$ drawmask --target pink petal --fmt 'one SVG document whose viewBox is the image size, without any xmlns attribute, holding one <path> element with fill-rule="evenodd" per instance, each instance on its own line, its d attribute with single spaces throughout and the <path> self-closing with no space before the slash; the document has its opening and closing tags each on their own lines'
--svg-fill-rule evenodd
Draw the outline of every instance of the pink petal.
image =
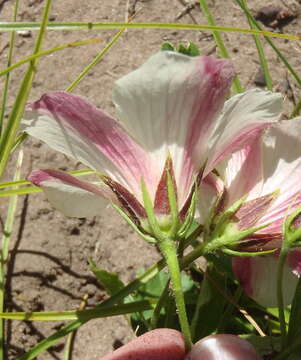
<svg viewBox="0 0 301 360">
<path fill-rule="evenodd" d="M 227 334 L 217 334 L 208 336 L 202 339 L 195 344 L 190 352 L 185 359 L 188 360 L 261 360 L 261 358 L 256 352 L 253 346 L 245 340 L 233 335 Z"/>
<path fill-rule="evenodd" d="M 247 257 L 236 257 L 232 259 L 233 270 L 235 275 L 243 287 L 246 293 L 262 306 L 269 307 L 277 307 L 277 298 L 276 294 L 277 288 L 277 271 L 278 257 L 269 255 L 271 256 L 260 256 L 245 258 Z M 298 278 L 292 274 L 291 268 L 286 263 L 284 270 L 284 274 L 283 283 L 284 287 L 283 292 L 285 304 L 290 304 L 294 295 L 296 285 L 298 281 Z"/>
<path fill-rule="evenodd" d="M 200 152 L 199 137 L 205 138 L 223 104 L 225 97 L 228 92 L 234 72 L 232 66 L 228 60 L 219 60 L 209 57 L 190 57 L 174 52 L 159 52 L 151 58 L 137 70 L 117 81 L 114 91 L 114 99 L 120 118 L 137 141 L 145 147 L 152 154 L 161 175 L 166 159 L 169 153 L 173 162 L 176 183 L 179 191 L 179 205 L 181 208 L 188 195 L 194 178 L 201 164 L 205 162 L 207 154 Z"/>
<path fill-rule="evenodd" d="M 103 184 L 98 186 L 82 181 L 68 174 L 61 171 L 53 170 L 47 169 L 49 170 L 38 170 L 31 173 L 28 178 L 33 184 L 42 188 L 51 204 L 67 216 L 76 217 L 88 217 L 100 214 L 108 203 L 108 200 L 117 202 L 117 199 L 110 189 Z"/>
<path fill-rule="evenodd" d="M 185 345 L 181 333 L 175 330 L 169 329 L 157 329 L 146 333 L 127 344 L 116 350 L 114 352 L 103 357 L 98 360 L 184 360 L 185 352 Z"/>
<path fill-rule="evenodd" d="M 54 149 L 62 152 L 79 160 L 92 168 L 101 172 L 105 172 L 111 177 L 126 186 L 130 186 L 132 192 L 140 194 L 140 183 L 142 176 L 147 183 L 153 183 L 152 165 L 149 157 L 141 147 L 135 143 L 120 125 L 113 119 L 80 97 L 65 92 L 53 92 L 42 96 L 40 100 L 30 105 L 23 121 L 24 129 L 27 133 L 45 142 Z"/>
<path fill-rule="evenodd" d="M 295 275 L 300 276 L 301 274 L 301 247 L 300 247 L 293 250 L 291 251 L 288 256 L 288 262 L 289 266 L 292 270 L 292 271 Z"/>
</svg>

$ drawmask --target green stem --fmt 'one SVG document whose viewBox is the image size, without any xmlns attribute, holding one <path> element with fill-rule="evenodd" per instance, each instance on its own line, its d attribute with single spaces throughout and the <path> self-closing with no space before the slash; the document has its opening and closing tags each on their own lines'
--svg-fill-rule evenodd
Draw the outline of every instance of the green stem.
<svg viewBox="0 0 301 360">
<path fill-rule="evenodd" d="M 264 75 L 266 83 L 268 90 L 272 91 L 273 89 L 273 84 L 271 76 L 269 70 L 267 61 L 261 41 L 259 36 L 258 35 L 254 35 L 254 39 L 258 54 L 262 70 L 263 70 Z M 246 15 L 247 19 L 251 29 L 255 29 L 255 26 L 250 18 Z M 247 0 L 242 0 L 243 9 L 244 11 L 249 9 L 248 8 Z"/>
<path fill-rule="evenodd" d="M 220 33 L 216 31 L 213 31 L 212 34 L 214 38 L 216 44 L 219 50 L 221 56 L 225 58 L 230 58 L 229 54 L 225 45 L 222 38 Z M 200 6 L 209 24 L 209 25 L 214 26 L 216 25 L 213 17 L 207 4 L 206 0 L 199 0 Z M 235 93 L 239 93 L 243 91 L 243 88 L 239 79 L 236 75 L 233 81 L 233 89 Z"/>
<path fill-rule="evenodd" d="M 0 149 L 0 179 L 4 172 L 10 156 L 13 146 L 15 142 L 15 138 L 18 131 L 21 120 L 31 88 L 33 81 L 35 75 L 37 70 L 36 68 L 38 63 L 39 58 L 35 58 L 29 65 L 28 69 L 23 78 L 21 85 L 17 94 L 16 95 L 14 104 L 6 127 L 3 133 L 1 138 Z M 40 29 L 35 45 L 33 53 L 36 54 L 40 51 L 44 37 L 47 25 L 52 2 L 52 0 L 47 0 L 44 11 L 42 21 L 40 25 Z"/>
<path fill-rule="evenodd" d="M 283 273 L 284 267 L 289 249 L 285 246 L 283 246 L 280 253 L 278 262 L 277 273 L 277 298 L 278 306 L 279 318 L 281 334 L 281 346 L 282 350 L 284 349 L 286 340 L 286 326 L 284 310 L 283 289 Z"/>
<path fill-rule="evenodd" d="M 3 95 L 2 102 L 2 107 L 0 113 L 0 138 L 1 138 L 5 113 L 8 94 L 9 83 L 10 79 L 10 73 L 7 73 L 5 80 Z M 7 67 L 11 66 L 12 61 L 14 48 L 15 38 L 15 31 L 13 31 L 10 36 L 9 51 L 7 63 Z M 16 21 L 19 5 L 19 0 L 16 0 L 14 8 L 13 21 Z"/>
<path fill-rule="evenodd" d="M 290 64 L 287 59 L 273 42 L 270 38 L 269 36 L 264 35 L 265 39 L 275 52 L 279 58 L 287 68 L 288 70 L 299 86 L 301 86 L 301 79 L 298 75 L 296 71 L 294 69 Z M 248 18 L 254 25 L 258 31 L 262 31 L 262 28 L 251 13 L 244 5 L 242 1 L 243 0 L 235 0 L 236 2 L 242 9 L 245 13 Z M 253 30 L 255 29 L 251 29 L 249 30 Z M 254 35 L 256 35 L 255 32 Z"/>
<path fill-rule="evenodd" d="M 168 267 L 171 280 L 171 283 L 174 294 L 176 304 L 178 312 L 179 321 L 180 321 L 181 328 L 185 342 L 186 350 L 188 351 L 191 349 L 192 343 L 189 324 L 186 312 L 184 297 L 181 280 L 180 268 L 177 256 L 177 252 L 174 240 L 172 239 L 166 238 L 161 240 L 158 245 L 166 261 Z"/>
<path fill-rule="evenodd" d="M 99 22 L 52 22 L 47 24 L 47 30 L 66 30 L 68 31 L 85 29 L 90 30 L 102 29 L 106 30 L 111 29 L 125 28 L 132 29 L 147 29 L 194 30 L 198 31 L 201 30 L 225 32 L 230 32 L 248 34 L 256 34 L 268 37 L 272 37 L 300 41 L 300 35 L 278 33 L 271 31 L 225 26 L 214 26 L 208 25 L 186 24 L 153 22 L 138 22 L 134 23 L 122 22 L 109 22 L 105 23 Z M 41 23 L 35 22 L 0 22 L 0 32 L 8 32 L 16 30 L 28 30 L 35 31 L 39 29 Z"/>
<path fill-rule="evenodd" d="M 65 91 L 70 92 L 74 89 L 89 72 L 95 65 L 99 63 L 99 62 L 103 57 L 111 48 L 115 43 L 121 36 L 125 30 L 125 28 L 123 28 L 115 35 L 105 47 L 94 59 L 89 65 L 84 68 L 84 69 L 71 84 L 67 87 Z"/>
</svg>

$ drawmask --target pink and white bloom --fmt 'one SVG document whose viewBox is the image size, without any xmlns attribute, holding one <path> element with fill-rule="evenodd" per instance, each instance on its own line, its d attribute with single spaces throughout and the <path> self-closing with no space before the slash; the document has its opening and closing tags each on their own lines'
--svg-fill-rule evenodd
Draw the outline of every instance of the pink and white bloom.
<svg viewBox="0 0 301 360">
<path fill-rule="evenodd" d="M 41 99 L 29 105 L 23 121 L 24 131 L 48 144 L 52 148 L 76 159 L 100 173 L 101 185 L 93 185 L 59 171 L 49 170 L 38 170 L 30 174 L 29 179 L 36 185 L 42 187 L 51 203 L 66 215 L 83 217 L 99 214 L 108 201 L 112 201 L 123 208 L 139 224 L 146 215 L 144 211 L 141 188 L 141 179 L 145 182 L 154 205 L 155 212 L 159 217 L 169 215 L 166 192 L 166 173 L 164 169 L 168 168 L 173 178 L 177 194 L 178 207 L 184 216 L 191 191 L 197 177 L 209 174 L 221 160 L 250 143 L 264 129 L 279 118 L 281 110 L 281 95 L 255 90 L 236 96 L 225 102 L 234 73 L 233 67 L 228 60 L 218 60 L 211 57 L 190 57 L 173 52 L 159 52 L 150 58 L 144 65 L 117 81 L 114 89 L 113 98 L 117 110 L 119 122 L 81 97 L 63 92 L 54 92 L 43 95 Z"/>
<path fill-rule="evenodd" d="M 217 168 L 220 177 L 216 182 L 219 186 L 219 190 L 223 190 L 220 184 L 222 182 L 224 186 L 223 208 L 225 209 L 245 195 L 247 199 L 234 216 L 238 229 L 245 229 L 262 225 L 270 224 L 243 241 L 240 247 L 249 251 L 259 251 L 273 249 L 280 249 L 283 236 L 283 225 L 286 217 L 301 205 L 301 117 L 290 120 L 285 120 L 273 125 L 266 131 L 254 138 L 253 143 L 249 143 L 246 147 L 220 162 Z M 276 299 L 278 251 L 270 255 L 251 257 L 235 257 L 233 261 L 234 272 L 242 284 L 246 292 L 259 303 L 265 306 L 277 306 Z M 289 253 L 284 275 L 284 297 L 287 304 L 291 302 L 301 270 L 301 249 L 297 248 Z M 205 179 L 205 188 L 210 187 L 209 180 L 212 184 L 212 173 L 210 178 Z M 211 185 L 211 194 L 215 193 Z M 201 201 L 209 202 L 205 199 L 200 198 Z M 205 202 L 201 207 L 205 209 Z M 209 199 L 211 203 L 214 196 Z"/>
</svg>

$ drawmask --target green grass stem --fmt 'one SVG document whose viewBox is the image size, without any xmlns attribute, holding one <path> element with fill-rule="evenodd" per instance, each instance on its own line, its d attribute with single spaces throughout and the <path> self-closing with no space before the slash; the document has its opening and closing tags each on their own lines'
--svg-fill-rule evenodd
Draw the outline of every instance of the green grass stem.
<svg viewBox="0 0 301 360">
<path fill-rule="evenodd" d="M 260 37 L 257 35 L 253 35 L 258 54 L 260 62 L 261 68 L 264 74 L 264 76 L 268 90 L 272 91 L 273 89 L 273 84 L 268 65 L 267 61 L 262 44 Z M 245 12 L 246 18 L 247 18 L 251 29 L 255 29 L 255 25 L 245 11 L 249 11 L 248 7 L 247 0 L 241 0 L 241 2 L 243 6 L 243 11 Z"/>
<path fill-rule="evenodd" d="M 230 58 L 228 51 L 221 36 L 220 32 L 217 31 L 213 31 L 212 33 L 220 54 L 222 58 Z M 206 0 L 199 0 L 200 6 L 209 24 L 209 25 L 214 26 L 216 25 L 212 14 L 211 13 L 207 3 Z M 237 75 L 236 75 L 233 81 L 233 85 L 232 85 L 234 92 L 235 93 L 239 93 L 243 91 L 243 88 L 239 79 Z"/>
<path fill-rule="evenodd" d="M 5 294 L 6 272 L 6 268 L 8 259 L 9 245 L 11 239 L 17 206 L 18 195 L 15 195 L 10 198 L 7 212 L 7 216 L 5 224 L 2 238 L 1 251 L 0 276 L 0 312 L 3 312 L 5 306 L 4 302 Z M 5 333 L 4 328 L 5 324 L 3 319 L 1 319 L 0 324 L 0 360 L 5 360 Z M 24 151 L 20 150 L 16 164 L 14 179 L 14 181 L 18 181 L 20 178 L 22 162 L 23 162 L 23 152 Z"/>
<path fill-rule="evenodd" d="M 11 74 L 7 73 L 5 79 L 3 94 L 2 99 L 2 105 L 0 111 L 0 140 L 1 138 L 3 129 L 4 119 L 5 113 L 9 87 L 10 75 Z M 8 54 L 7 67 L 11 67 L 10 66 L 12 62 L 14 49 L 15 39 L 15 31 L 12 31 L 10 38 L 9 45 L 9 50 Z M 17 21 L 17 15 L 19 7 L 19 0 L 15 0 L 14 10 L 13 15 L 13 21 Z"/>
<path fill-rule="evenodd" d="M 254 34 L 270 37 L 272 37 L 293 40 L 301 40 L 300 36 L 298 35 L 279 33 L 268 31 L 227 26 L 215 26 L 207 25 L 185 24 L 171 23 L 149 22 L 134 23 L 120 22 L 109 22 L 105 23 L 97 22 L 52 22 L 47 25 L 47 30 L 94 30 L 101 29 L 105 30 L 122 28 L 133 29 L 150 29 L 191 30 L 195 30 L 197 31 L 202 30 L 224 32 L 232 32 L 255 35 Z M 0 22 L 0 32 L 6 32 L 18 30 L 29 30 L 34 31 L 39 29 L 40 24 L 36 22 Z"/>
<path fill-rule="evenodd" d="M 0 178 L 1 178 L 5 170 L 8 161 L 10 156 L 11 151 L 15 141 L 16 136 L 25 107 L 36 71 L 37 64 L 39 58 L 35 58 L 30 64 L 21 84 L 20 88 L 16 96 L 14 104 L 9 118 L 8 123 L 3 134 L 0 145 Z M 44 11 L 42 21 L 39 28 L 40 29 L 35 46 L 34 50 L 34 54 L 36 54 L 40 51 L 44 37 L 46 29 L 51 6 L 53 0 L 47 0 Z"/>
</svg>

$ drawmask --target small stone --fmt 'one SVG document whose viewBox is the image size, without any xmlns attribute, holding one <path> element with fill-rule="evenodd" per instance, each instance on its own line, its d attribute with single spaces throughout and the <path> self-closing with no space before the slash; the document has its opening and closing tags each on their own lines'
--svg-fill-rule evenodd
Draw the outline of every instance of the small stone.
<svg viewBox="0 0 301 360">
<path fill-rule="evenodd" d="M 259 68 L 255 76 L 254 80 L 254 84 L 261 87 L 265 87 L 266 86 L 266 82 L 264 74 L 261 68 Z"/>
<path fill-rule="evenodd" d="M 20 30 L 16 32 L 18 33 L 17 34 L 22 37 L 25 38 L 30 38 L 32 35 L 31 31 L 27 30 Z"/>
<path fill-rule="evenodd" d="M 73 227 L 70 232 L 71 235 L 76 235 L 76 236 L 80 235 L 80 229 L 77 227 Z"/>
</svg>

